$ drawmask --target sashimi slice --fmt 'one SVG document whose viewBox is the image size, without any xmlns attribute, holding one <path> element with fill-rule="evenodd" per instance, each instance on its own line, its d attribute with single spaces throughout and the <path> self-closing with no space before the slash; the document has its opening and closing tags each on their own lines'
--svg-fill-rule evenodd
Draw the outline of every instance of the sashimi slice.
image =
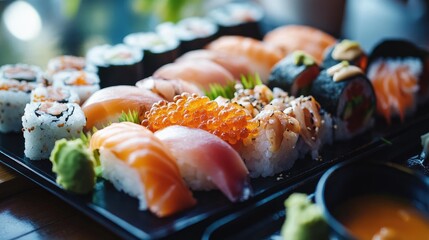
<svg viewBox="0 0 429 240">
<path fill-rule="evenodd" d="M 228 71 L 224 68 L 218 64 L 208 60 L 189 60 L 177 62 L 165 65 L 157 70 L 153 75 L 153 76 L 157 78 L 170 79 L 179 79 L 190 82 L 196 85 L 202 89 L 208 90 L 211 84 L 215 84 L 226 85 L 234 79 L 233 75 Z"/>
<path fill-rule="evenodd" d="M 103 176 L 112 182 L 118 190 L 122 190 L 134 197 L 139 198 L 141 210 L 147 208 L 159 217 L 165 217 L 191 207 L 196 204 L 196 200 L 192 196 L 192 194 L 185 184 L 181 176 L 174 158 L 164 144 L 150 131 L 144 127 L 133 123 L 125 122 L 121 123 L 114 123 L 107 127 L 96 132 L 92 137 L 90 143 L 90 148 L 93 150 L 99 149 Z"/>
<path fill-rule="evenodd" d="M 120 115 L 124 112 L 131 110 L 137 111 L 142 117 L 146 111 L 150 109 L 153 104 L 164 99 L 149 90 L 142 89 L 132 86 L 115 86 L 102 89 L 96 92 L 82 105 L 82 109 L 87 119 L 86 129 L 89 130 L 93 127 L 101 128 L 111 122 L 117 122 Z"/>
<path fill-rule="evenodd" d="M 198 88 L 195 84 L 178 79 L 167 80 L 153 77 L 151 77 L 141 80 L 136 83 L 136 86 L 140 88 L 149 90 L 155 93 L 163 98 L 168 101 L 173 101 L 175 96 L 186 92 L 187 93 L 195 94 L 199 95 L 203 95 L 203 91 Z"/>
<path fill-rule="evenodd" d="M 216 63 L 220 65 L 230 72 L 236 80 L 241 78 L 242 75 L 246 76 L 249 74 L 253 74 L 249 66 L 251 65 L 250 60 L 245 57 L 224 52 L 214 51 L 201 49 L 192 51 L 191 51 L 181 56 L 180 58 L 176 59 L 177 62 L 189 60 L 209 60 Z"/>
<path fill-rule="evenodd" d="M 237 152 L 227 143 L 218 137 L 204 130 L 174 125 L 155 132 L 155 136 L 159 138 L 171 151 L 177 162 L 183 176 L 190 187 L 194 190 L 209 190 L 215 187 L 219 188 L 229 200 L 233 202 L 246 200 L 251 196 L 252 192 L 248 178 L 248 171 L 243 161 Z"/>
<path fill-rule="evenodd" d="M 207 49 L 214 51 L 226 53 L 233 55 L 240 56 L 248 58 L 250 63 L 249 68 L 260 76 L 261 80 L 265 83 L 267 82 L 272 68 L 275 64 L 281 60 L 282 56 L 280 52 L 270 46 L 264 44 L 260 41 L 250 38 L 243 37 L 239 36 L 224 36 L 214 41 L 207 46 Z"/>
</svg>

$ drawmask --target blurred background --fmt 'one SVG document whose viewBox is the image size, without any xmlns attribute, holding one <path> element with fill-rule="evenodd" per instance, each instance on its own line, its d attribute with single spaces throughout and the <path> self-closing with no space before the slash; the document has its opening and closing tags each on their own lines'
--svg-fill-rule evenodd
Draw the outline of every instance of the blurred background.
<svg viewBox="0 0 429 240">
<path fill-rule="evenodd" d="M 49 59 L 60 54 L 84 55 L 88 48 L 101 43 L 120 43 L 125 35 L 133 32 L 148 31 L 153 30 L 158 23 L 166 21 L 174 21 L 191 16 L 203 16 L 211 9 L 231 1 L 225 0 L 0 0 L 0 65 L 20 62 L 39 65 L 44 68 Z M 266 14 L 262 23 L 264 32 L 284 24 L 304 24 L 319 28 L 340 38 L 347 38 L 359 41 L 368 52 L 382 38 L 406 38 L 429 50 L 429 0 L 265 0 L 247 0 L 259 4 Z"/>
</svg>

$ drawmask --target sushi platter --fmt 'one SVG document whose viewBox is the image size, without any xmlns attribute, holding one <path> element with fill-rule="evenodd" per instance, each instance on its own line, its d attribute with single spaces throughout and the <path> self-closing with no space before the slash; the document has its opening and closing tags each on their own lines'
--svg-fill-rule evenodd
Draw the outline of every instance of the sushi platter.
<svg viewBox="0 0 429 240">
<path fill-rule="evenodd" d="M 60 56 L 50 60 L 45 71 L 38 67 L 25 64 L 3 65 L 0 70 L 0 161 L 41 186 L 123 238 L 130 239 L 168 238 L 179 239 L 232 239 L 254 237 L 269 239 L 278 232 L 285 216 L 281 202 L 294 191 L 314 193 L 316 183 L 324 172 L 336 164 L 379 158 L 383 161 L 404 163 L 416 149 L 418 137 L 429 131 L 429 52 L 409 42 L 399 39 L 387 39 L 377 45 L 371 53 L 364 52 L 357 41 L 336 38 L 313 27 L 294 25 L 281 26 L 262 35 L 257 23 L 263 14 L 254 6 L 232 4 L 212 12 L 209 18 L 189 18 L 176 23 L 162 23 L 152 32 L 130 33 L 121 44 L 95 46 L 87 52 L 86 57 Z M 236 11 L 243 11 L 235 24 L 222 19 Z M 233 235 L 226 235 L 230 230 L 242 228 Z M 258 217 L 262 221 L 248 222 Z"/>
</svg>

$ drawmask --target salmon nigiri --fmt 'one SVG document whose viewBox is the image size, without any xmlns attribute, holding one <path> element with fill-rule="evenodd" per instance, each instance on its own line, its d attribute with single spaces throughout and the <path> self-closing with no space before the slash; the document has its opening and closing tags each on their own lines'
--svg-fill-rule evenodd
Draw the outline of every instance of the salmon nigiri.
<svg viewBox="0 0 429 240">
<path fill-rule="evenodd" d="M 262 81 L 266 83 L 270 74 L 272 68 L 275 64 L 281 60 L 282 56 L 280 52 L 270 46 L 264 44 L 260 41 L 250 38 L 243 37 L 239 36 L 224 36 L 214 41 L 207 46 L 207 49 L 214 51 L 222 52 L 227 53 L 233 55 L 240 56 L 248 58 L 250 63 L 249 68 L 259 75 Z"/>
<path fill-rule="evenodd" d="M 325 50 L 329 47 L 335 44 L 336 39 L 330 35 L 320 30 L 308 26 L 300 25 L 289 25 L 285 26 L 279 27 L 267 33 L 263 40 L 264 42 L 273 46 L 282 51 L 284 56 L 296 50 L 301 50 L 306 52 L 314 57 L 316 61 L 320 64 L 322 62 Z"/>
<path fill-rule="evenodd" d="M 177 62 L 181 61 L 192 60 L 209 60 L 214 62 L 222 66 L 232 74 L 235 79 L 240 79 L 242 75 L 246 76 L 252 73 L 250 67 L 251 63 L 249 59 L 243 56 L 235 55 L 225 52 L 214 51 L 202 49 L 198 50 L 191 51 L 183 55 L 176 60 Z"/>
<path fill-rule="evenodd" d="M 190 191 L 186 186 L 180 174 L 179 169 L 172 155 L 162 142 L 153 135 L 153 133 L 144 127 L 133 123 L 125 122 L 120 123 L 114 123 L 107 127 L 96 132 L 92 137 L 90 143 L 91 150 L 99 149 L 103 177 L 111 181 L 117 189 L 125 192 L 130 195 L 139 199 L 141 210 L 148 209 L 159 217 L 165 217 L 193 206 L 197 203 Z"/>
<path fill-rule="evenodd" d="M 190 82 L 194 84 L 203 89 L 207 90 L 211 84 L 227 85 L 230 81 L 234 79 L 233 75 L 227 70 L 223 67 L 218 64 L 208 60 L 189 60 L 177 62 L 165 65 L 157 70 L 153 75 L 153 76 L 157 78 L 169 79 L 179 79 Z"/>
<path fill-rule="evenodd" d="M 89 130 L 93 127 L 100 128 L 110 122 L 117 122 L 119 117 L 123 112 L 127 112 L 131 110 L 137 111 L 140 115 L 144 115 L 145 111 L 149 110 L 153 104 L 164 99 L 149 90 L 142 89 L 132 86 L 114 86 L 102 89 L 96 92 L 82 105 L 82 109 L 87 119 L 86 129 Z"/>
<path fill-rule="evenodd" d="M 237 152 L 227 143 L 215 135 L 200 129 L 174 125 L 155 132 L 155 136 L 159 138 L 172 152 L 175 157 L 183 177 L 190 187 L 194 190 L 209 190 L 218 188 L 233 202 L 245 200 L 249 198 L 252 193 L 248 179 L 248 171 L 243 161 Z"/>
</svg>

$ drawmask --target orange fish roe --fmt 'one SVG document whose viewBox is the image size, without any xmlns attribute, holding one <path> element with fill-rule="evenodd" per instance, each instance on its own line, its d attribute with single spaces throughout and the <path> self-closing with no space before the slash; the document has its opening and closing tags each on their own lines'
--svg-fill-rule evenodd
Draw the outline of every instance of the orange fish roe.
<svg viewBox="0 0 429 240">
<path fill-rule="evenodd" d="M 255 136 L 257 132 L 258 122 L 252 119 L 251 115 L 246 112 L 243 108 L 236 104 L 230 103 L 221 105 L 205 96 L 199 96 L 195 94 L 184 93 L 175 97 L 173 102 L 161 101 L 153 105 L 150 111 L 145 114 L 146 119 L 142 121 L 142 125 L 147 127 L 152 131 L 156 131 L 171 125 L 178 125 L 202 129 L 216 135 L 225 141 L 233 145 L 240 141 L 249 137 Z"/>
</svg>

